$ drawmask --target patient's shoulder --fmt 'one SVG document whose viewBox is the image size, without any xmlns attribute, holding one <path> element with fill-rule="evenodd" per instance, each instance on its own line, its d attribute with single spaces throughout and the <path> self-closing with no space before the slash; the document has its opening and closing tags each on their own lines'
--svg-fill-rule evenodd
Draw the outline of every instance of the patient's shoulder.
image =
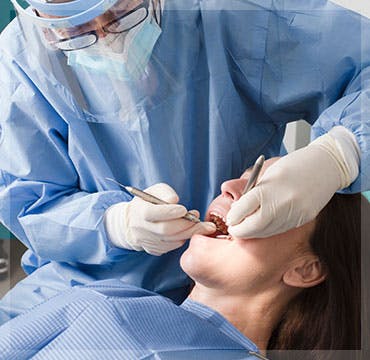
<svg viewBox="0 0 370 360">
<path fill-rule="evenodd" d="M 40 339 L 45 346 L 45 339 L 52 339 L 57 336 L 60 338 L 63 332 L 68 331 L 90 329 L 91 334 L 97 334 L 114 327 L 119 328 L 123 319 L 131 320 L 138 309 L 144 309 L 147 305 L 156 303 L 157 307 L 166 304 L 176 307 L 170 300 L 152 292 L 130 285 L 118 280 L 109 280 L 90 283 L 89 285 L 77 286 L 60 293 L 22 314 L 0 327 L 0 351 L 6 344 L 6 339 L 10 338 L 14 341 L 13 336 L 20 340 L 20 345 L 25 346 L 24 341 L 32 335 L 31 345 L 38 348 Z"/>
</svg>

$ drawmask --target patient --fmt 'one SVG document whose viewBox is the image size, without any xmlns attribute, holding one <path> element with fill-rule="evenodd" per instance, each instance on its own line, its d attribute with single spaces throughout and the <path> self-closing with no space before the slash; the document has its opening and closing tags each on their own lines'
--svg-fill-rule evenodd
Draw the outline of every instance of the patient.
<svg viewBox="0 0 370 360">
<path fill-rule="evenodd" d="M 92 284 L 74 288 L 51 299 L 0 327 L 0 354 L 6 358 L 27 359 L 31 357 L 60 359 L 107 358 L 140 359 L 274 359 L 279 357 L 279 350 L 359 349 L 361 345 L 361 210 L 369 214 L 370 204 L 359 195 L 340 195 L 336 194 L 315 221 L 283 234 L 263 239 L 240 239 L 228 237 L 217 237 L 221 232 L 211 237 L 194 235 L 181 259 L 181 267 L 194 280 L 195 285 L 188 299 L 179 307 L 168 299 L 149 291 L 129 285 L 117 280 L 96 282 Z M 212 202 L 206 216 L 216 222 L 221 230 L 226 230 L 223 220 L 233 201 L 237 200 L 245 184 L 245 178 L 224 182 L 221 195 Z M 289 359 L 284 353 L 281 358 Z M 301 359 L 295 354 L 293 359 Z"/>
</svg>

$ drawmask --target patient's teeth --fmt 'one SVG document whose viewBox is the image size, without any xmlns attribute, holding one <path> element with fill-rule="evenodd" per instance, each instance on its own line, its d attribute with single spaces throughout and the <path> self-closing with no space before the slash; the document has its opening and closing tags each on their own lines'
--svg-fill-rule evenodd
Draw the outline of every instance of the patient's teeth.
<svg viewBox="0 0 370 360">
<path fill-rule="evenodd" d="M 210 220 L 211 221 L 216 225 L 218 231 L 225 235 L 229 234 L 228 233 L 225 218 L 222 216 L 214 212 L 211 212 L 210 215 L 211 215 Z"/>
</svg>

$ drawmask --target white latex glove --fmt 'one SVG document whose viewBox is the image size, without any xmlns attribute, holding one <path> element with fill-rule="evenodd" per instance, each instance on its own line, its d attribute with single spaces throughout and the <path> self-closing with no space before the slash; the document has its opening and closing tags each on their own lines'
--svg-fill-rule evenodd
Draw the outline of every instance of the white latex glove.
<svg viewBox="0 0 370 360">
<path fill-rule="evenodd" d="M 314 219 L 329 201 L 335 192 L 348 186 L 358 177 L 358 169 L 359 159 L 357 145 L 353 143 L 348 130 L 344 130 L 340 127 L 335 130 L 318 138 L 307 147 L 293 152 L 280 159 L 267 168 L 258 184 L 250 191 L 233 204 L 227 216 L 228 231 L 232 235 L 239 238 L 259 238 L 272 236 L 302 225 Z M 343 152 L 344 147 L 353 154 L 352 158 L 346 157 Z"/>
<path fill-rule="evenodd" d="M 105 224 L 106 230 L 111 241 L 115 246 L 132 250 L 141 251 L 143 250 L 150 254 L 158 256 L 180 247 L 195 233 L 207 235 L 216 231 L 216 226 L 212 223 L 208 223 L 202 222 L 197 224 L 181 218 L 187 213 L 187 209 L 181 205 L 177 205 L 179 199 L 177 194 L 169 185 L 160 183 L 149 187 L 145 191 L 169 203 L 168 205 L 155 205 L 136 197 L 132 201 L 119 203 L 112 206 L 106 211 L 105 218 Z M 199 217 L 198 211 L 192 211 L 195 215 Z"/>
</svg>

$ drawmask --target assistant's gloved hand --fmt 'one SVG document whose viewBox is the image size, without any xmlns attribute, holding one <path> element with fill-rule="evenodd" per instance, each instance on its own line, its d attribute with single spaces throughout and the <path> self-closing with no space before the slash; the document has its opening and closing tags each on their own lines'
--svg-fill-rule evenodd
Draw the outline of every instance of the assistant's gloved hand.
<svg viewBox="0 0 370 360">
<path fill-rule="evenodd" d="M 207 235 L 216 231 L 216 226 L 212 223 L 199 223 L 197 224 L 181 218 L 187 213 L 187 209 L 183 206 L 177 204 L 179 200 L 178 195 L 169 185 L 160 183 L 152 186 L 145 190 L 147 192 L 169 203 L 168 205 L 155 205 L 136 197 L 132 201 L 119 203 L 110 207 L 106 212 L 105 217 L 105 224 L 108 235 L 113 244 L 118 247 L 139 251 L 143 250 L 150 254 L 158 256 L 180 247 L 195 233 Z M 192 212 L 199 217 L 197 210 Z"/>
<path fill-rule="evenodd" d="M 266 237 L 285 232 L 293 228 L 298 227 L 314 219 L 329 201 L 335 192 L 348 186 L 358 177 L 358 165 L 359 161 L 357 145 L 353 143 L 348 131 L 340 128 L 322 136 L 304 148 L 293 152 L 280 159 L 267 168 L 257 185 L 250 191 L 233 204 L 227 216 L 228 231 L 232 235 L 239 238 L 257 238 Z M 348 154 L 353 150 L 352 160 L 344 155 L 343 147 L 346 147 Z"/>
</svg>

